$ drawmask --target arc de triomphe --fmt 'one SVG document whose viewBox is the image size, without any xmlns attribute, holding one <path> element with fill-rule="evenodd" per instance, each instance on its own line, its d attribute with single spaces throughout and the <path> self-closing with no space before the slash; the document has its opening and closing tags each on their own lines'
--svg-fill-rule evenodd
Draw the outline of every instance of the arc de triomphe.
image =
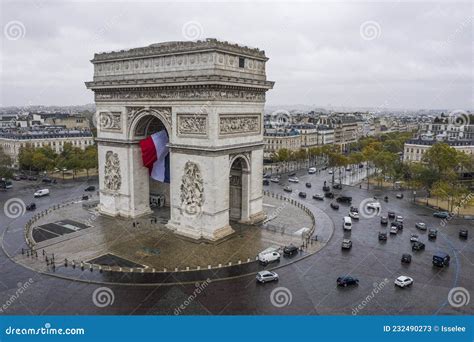
<svg viewBox="0 0 474 342">
<path fill-rule="evenodd" d="M 229 219 L 253 224 L 265 218 L 262 206 L 263 114 L 266 91 L 273 87 L 273 82 L 266 80 L 265 64 L 268 59 L 264 51 L 210 39 L 194 42 L 167 42 L 129 50 L 94 54 L 94 80 L 85 84 L 95 93 L 99 163 L 100 197 L 99 211 L 105 215 L 132 218 L 150 214 L 150 192 L 162 193 L 170 212 L 168 227 L 183 235 L 196 239 L 217 240 L 233 232 Z M 158 183 L 149 178 L 148 169 L 143 166 L 139 141 L 160 129 L 166 129 L 169 137 L 170 185 Z"/>
</svg>

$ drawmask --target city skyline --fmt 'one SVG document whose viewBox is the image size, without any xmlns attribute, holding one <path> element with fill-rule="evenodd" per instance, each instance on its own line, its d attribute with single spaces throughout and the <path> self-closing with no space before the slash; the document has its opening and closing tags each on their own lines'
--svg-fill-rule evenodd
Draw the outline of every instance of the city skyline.
<svg viewBox="0 0 474 342">
<path fill-rule="evenodd" d="M 263 3 L 175 4 L 160 2 L 133 4 L 126 2 L 116 4 L 37 2 L 33 4 L 7 2 L 2 5 L 2 78 L 0 106 L 51 105 L 79 105 L 93 102 L 92 93 L 85 88 L 84 81 L 90 81 L 92 66 L 89 61 L 96 52 L 127 49 L 163 41 L 204 39 L 210 37 L 236 42 L 242 45 L 262 47 L 270 59 L 267 65 L 267 75 L 276 82 L 275 88 L 267 94 L 267 106 L 362 107 L 371 107 L 383 110 L 394 108 L 472 109 L 472 56 L 470 45 L 472 37 L 471 3 L 389 3 L 351 4 L 305 3 L 288 7 L 283 3 L 269 7 Z"/>
</svg>

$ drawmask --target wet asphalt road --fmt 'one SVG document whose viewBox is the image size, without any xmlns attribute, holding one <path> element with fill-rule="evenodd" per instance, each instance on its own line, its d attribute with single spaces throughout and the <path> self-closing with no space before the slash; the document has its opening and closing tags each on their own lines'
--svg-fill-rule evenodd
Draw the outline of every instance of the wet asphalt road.
<svg viewBox="0 0 474 342">
<path fill-rule="evenodd" d="M 183 285 L 132 286 L 108 285 L 114 299 L 110 305 L 101 308 L 93 303 L 93 292 L 103 285 L 64 280 L 36 273 L 14 263 L 0 249 L 0 305 L 8 304 L 1 314 L 5 315 L 30 314 L 40 315 L 63 314 L 211 314 L 267 314 L 330 315 L 337 314 L 384 315 L 413 314 L 474 314 L 473 301 L 458 308 L 451 306 L 448 301 L 448 293 L 454 287 L 464 287 L 470 294 L 474 294 L 474 248 L 472 242 L 472 222 L 454 219 L 444 227 L 439 226 L 440 220 L 432 217 L 432 210 L 411 203 L 413 197 L 406 192 L 403 200 L 396 199 L 394 192 L 369 191 L 347 186 L 338 192 L 353 197 L 353 205 L 358 206 L 363 199 L 376 195 L 389 195 L 389 203 L 381 202 L 383 216 L 389 209 L 404 216 L 404 230 L 395 236 L 389 236 L 387 243 L 380 243 L 377 237 L 379 231 L 389 230 L 380 225 L 378 216 L 371 218 L 362 218 L 355 223 L 350 235 L 342 231 L 342 217 L 347 215 L 349 207 L 342 205 L 338 211 L 331 210 L 329 200 L 317 201 L 310 197 L 315 193 L 322 193 L 321 187 L 324 180 L 330 181 L 331 177 L 325 170 L 321 174 L 311 175 L 299 173 L 300 183 L 291 185 L 294 189 L 308 192 L 306 203 L 326 211 L 332 218 L 335 228 L 334 233 L 325 248 L 316 254 L 296 263 L 277 270 L 280 277 L 279 282 L 257 285 L 253 276 L 213 282 Z M 39 210 L 81 195 L 86 182 L 48 185 L 52 193 L 50 197 L 35 200 Z M 31 182 L 16 182 L 13 189 L 0 194 L 1 209 L 7 200 L 16 196 L 26 203 L 32 201 L 33 188 Z M 10 225 L 13 230 L 20 229 L 31 213 L 16 219 L 7 218 L 2 210 L 0 214 L 0 234 Z M 439 250 L 447 252 L 451 255 L 451 265 L 443 269 L 432 267 L 431 260 L 433 253 Z M 336 277 L 349 274 L 359 278 L 360 282 L 358 287 L 336 288 Z M 437 228 L 439 232 L 437 241 L 428 241 L 426 232 L 415 231 L 415 223 L 419 221 L 425 221 L 429 228 Z M 414 277 L 415 285 L 404 289 L 396 288 L 392 282 L 399 274 Z M 411 252 L 410 233 L 417 233 L 426 245 L 426 251 Z M 31 278 L 31 284 L 17 299 L 9 300 L 18 288 L 18 283 L 26 283 Z M 354 241 L 351 251 L 341 251 L 341 242 L 344 237 Z M 459 239 L 458 232 L 461 227 L 468 227 L 471 235 L 467 241 Z M 414 256 L 410 265 L 402 265 L 400 261 L 401 254 L 408 252 Z M 272 184 L 265 189 L 282 193 L 282 185 Z M 305 183 L 310 180 L 313 187 L 306 190 Z"/>
</svg>

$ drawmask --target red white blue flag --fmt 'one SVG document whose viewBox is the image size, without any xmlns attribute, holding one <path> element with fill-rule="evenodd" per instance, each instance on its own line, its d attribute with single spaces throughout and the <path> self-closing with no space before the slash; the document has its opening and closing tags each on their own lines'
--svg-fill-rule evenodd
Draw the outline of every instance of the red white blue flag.
<svg viewBox="0 0 474 342">
<path fill-rule="evenodd" d="M 149 169 L 150 175 L 154 180 L 169 183 L 170 179 L 169 174 L 169 149 L 167 145 L 169 141 L 168 135 L 164 129 L 140 141 L 140 145 L 142 152 L 143 165 Z"/>
</svg>

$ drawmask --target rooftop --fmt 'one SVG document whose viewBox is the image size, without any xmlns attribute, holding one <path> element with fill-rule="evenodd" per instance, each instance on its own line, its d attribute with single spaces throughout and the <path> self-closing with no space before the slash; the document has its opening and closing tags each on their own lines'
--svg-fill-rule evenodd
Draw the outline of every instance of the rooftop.
<svg viewBox="0 0 474 342">
<path fill-rule="evenodd" d="M 259 49 L 232 43 L 225 41 L 220 41 L 214 38 L 206 38 L 208 39 L 195 41 L 174 41 L 152 44 L 146 47 L 133 48 L 128 50 L 124 50 L 108 52 L 98 53 L 94 55 L 93 63 L 118 59 L 134 58 L 147 57 L 163 55 L 178 54 L 200 51 L 219 50 L 236 54 L 248 56 L 266 61 L 265 51 Z"/>
</svg>

